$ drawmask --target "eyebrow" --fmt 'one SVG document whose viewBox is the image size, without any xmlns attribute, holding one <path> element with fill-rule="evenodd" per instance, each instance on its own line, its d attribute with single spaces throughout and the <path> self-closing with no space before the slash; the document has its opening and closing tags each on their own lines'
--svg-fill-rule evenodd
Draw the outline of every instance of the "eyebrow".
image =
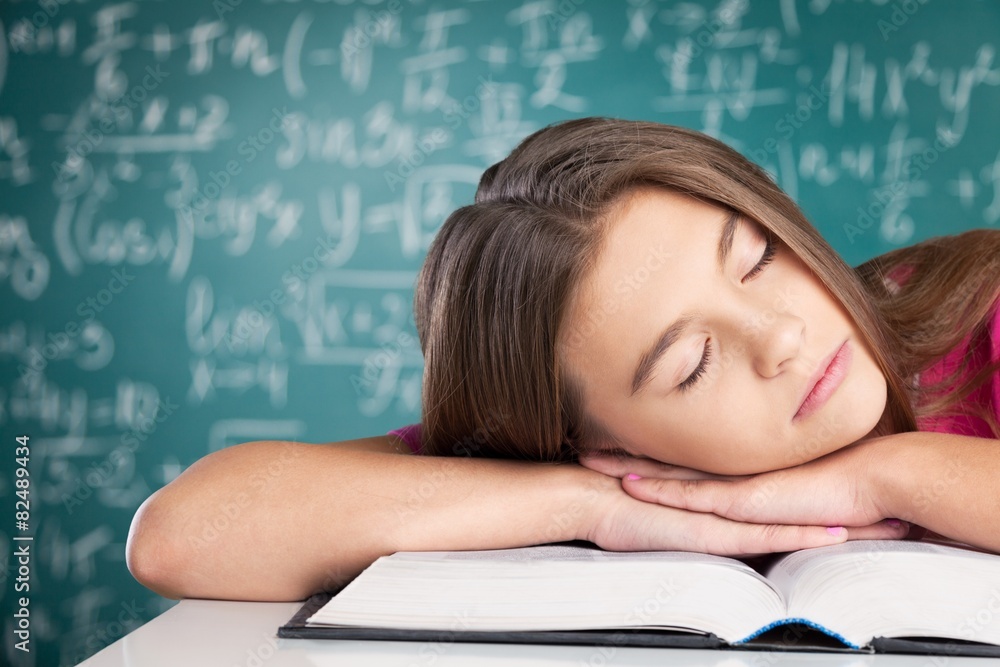
<svg viewBox="0 0 1000 667">
<path fill-rule="evenodd" d="M 693 319 L 693 316 L 686 316 L 678 319 L 664 330 L 653 344 L 641 355 L 633 377 L 630 396 L 634 395 L 641 390 L 651 377 L 654 369 L 659 360 L 667 351 Z M 740 216 L 739 211 L 731 211 L 728 215 L 719 238 L 717 254 L 718 270 L 722 271 L 732 250 L 734 239 Z"/>
</svg>

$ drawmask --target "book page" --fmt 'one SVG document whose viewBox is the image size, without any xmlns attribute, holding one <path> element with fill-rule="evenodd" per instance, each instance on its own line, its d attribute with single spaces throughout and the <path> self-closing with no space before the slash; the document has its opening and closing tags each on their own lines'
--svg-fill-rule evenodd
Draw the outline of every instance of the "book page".
<svg viewBox="0 0 1000 667">
<path fill-rule="evenodd" d="M 867 645 L 874 637 L 936 637 L 944 639 L 959 639 L 1000 644 L 1000 614 L 986 613 L 1000 597 L 1000 555 L 963 545 L 901 540 L 857 540 L 826 547 L 802 550 L 782 558 L 768 571 L 768 578 L 784 595 L 789 616 L 806 618 L 843 636 L 847 641 L 859 646 Z"/>
<path fill-rule="evenodd" d="M 766 578 L 780 591 L 785 599 L 789 598 L 797 576 L 802 569 L 826 559 L 839 556 L 848 556 L 855 559 L 859 570 L 880 561 L 882 553 L 919 553 L 945 555 L 954 555 L 953 549 L 960 549 L 962 553 L 974 558 L 976 554 L 992 562 L 997 556 L 976 548 L 958 544 L 945 544 L 928 541 L 900 540 L 853 540 L 830 546 L 805 549 L 791 553 L 775 562 L 765 573 Z"/>
<path fill-rule="evenodd" d="M 727 641 L 737 641 L 782 617 L 785 605 L 765 578 L 744 563 L 725 557 L 689 552 L 613 552 L 570 545 L 543 545 L 523 548 L 453 552 L 398 552 L 378 559 L 307 620 L 307 624 L 404 629 L 511 631 L 646 628 L 682 629 L 702 633 L 711 632 Z"/>
<path fill-rule="evenodd" d="M 749 572 L 754 571 L 750 566 L 738 560 L 721 556 L 694 552 L 674 551 L 617 552 L 604 550 L 598 547 L 587 547 L 555 544 L 492 550 L 455 551 L 399 552 L 393 555 L 398 559 L 417 561 L 459 561 L 478 560 L 501 561 L 594 561 L 617 562 L 670 561 L 693 563 L 710 563 Z"/>
</svg>

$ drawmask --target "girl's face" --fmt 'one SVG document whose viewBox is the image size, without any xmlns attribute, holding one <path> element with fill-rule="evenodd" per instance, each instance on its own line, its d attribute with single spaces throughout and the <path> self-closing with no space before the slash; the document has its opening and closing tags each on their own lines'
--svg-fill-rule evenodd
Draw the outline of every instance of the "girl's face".
<svg viewBox="0 0 1000 667">
<path fill-rule="evenodd" d="M 764 229 L 754 222 L 692 198 L 661 190 L 637 189 L 615 221 L 592 273 L 571 300 L 559 343 L 565 369 L 583 386 L 584 410 L 624 443 L 627 453 L 718 474 L 752 474 L 801 464 L 864 438 L 877 424 L 888 400 L 886 380 L 850 316 L 811 271 L 784 244 L 769 245 Z M 803 400 L 839 349 L 835 365 L 843 367 L 840 382 L 826 400 L 800 411 Z M 832 384 L 828 375 L 815 393 Z"/>
</svg>

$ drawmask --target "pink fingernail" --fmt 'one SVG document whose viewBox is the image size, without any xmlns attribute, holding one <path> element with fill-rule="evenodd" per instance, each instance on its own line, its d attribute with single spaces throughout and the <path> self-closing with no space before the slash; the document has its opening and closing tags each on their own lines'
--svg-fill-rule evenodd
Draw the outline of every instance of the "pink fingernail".
<svg viewBox="0 0 1000 667">
<path fill-rule="evenodd" d="M 641 479 L 641 476 L 634 474 L 635 473 L 631 473 L 627 475 L 627 479 L 632 480 L 637 480 Z"/>
<path fill-rule="evenodd" d="M 834 527 L 827 527 L 826 530 L 830 535 L 838 536 L 842 534 L 843 528 L 844 527 L 838 526 Z"/>
</svg>

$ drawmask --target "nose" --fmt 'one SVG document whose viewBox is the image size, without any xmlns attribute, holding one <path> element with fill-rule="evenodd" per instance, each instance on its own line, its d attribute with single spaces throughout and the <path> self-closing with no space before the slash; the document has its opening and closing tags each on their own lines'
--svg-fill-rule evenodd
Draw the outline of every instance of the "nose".
<svg viewBox="0 0 1000 667">
<path fill-rule="evenodd" d="M 750 338 L 749 347 L 755 371 L 764 377 L 770 378 L 785 370 L 801 353 L 804 336 L 805 321 L 794 313 L 780 312 L 770 309 L 758 313 L 746 330 Z"/>
</svg>

